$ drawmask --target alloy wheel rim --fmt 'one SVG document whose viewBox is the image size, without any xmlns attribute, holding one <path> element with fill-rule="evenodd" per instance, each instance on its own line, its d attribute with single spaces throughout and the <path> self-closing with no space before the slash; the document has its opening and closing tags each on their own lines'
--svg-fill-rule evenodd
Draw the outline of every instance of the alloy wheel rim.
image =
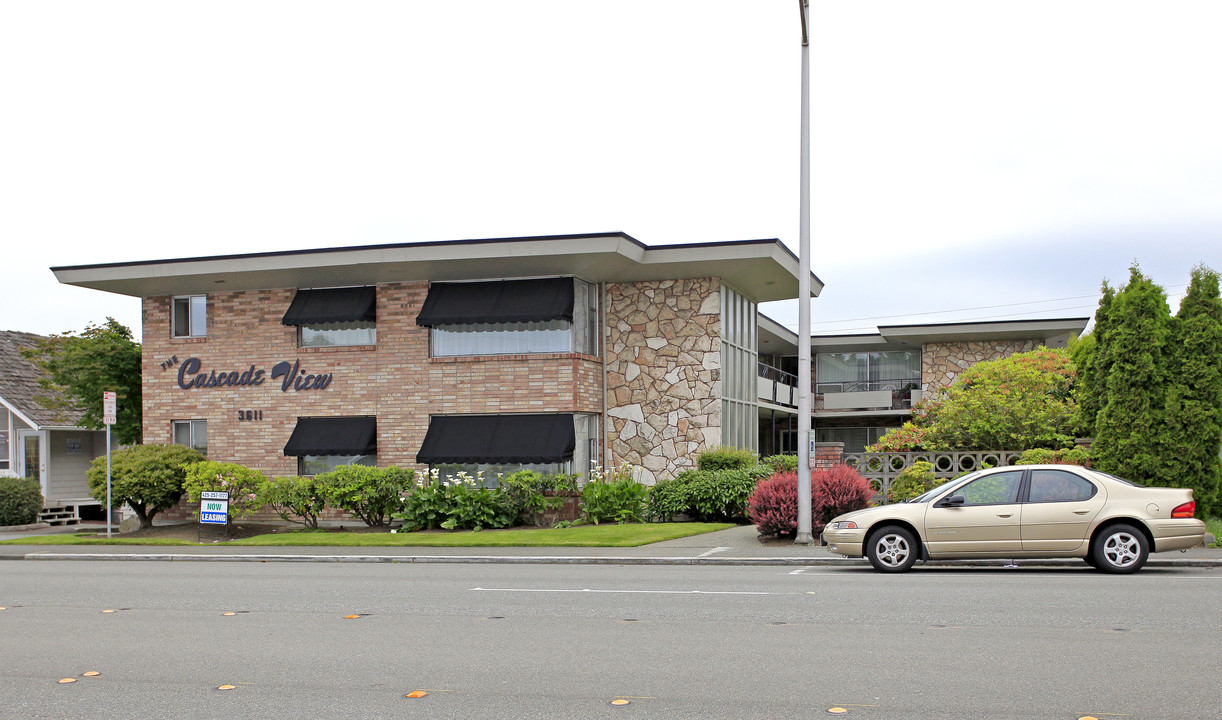
<svg viewBox="0 0 1222 720">
<path fill-rule="evenodd" d="M 1110 564 L 1116 567 L 1128 567 L 1138 560 L 1140 547 L 1136 538 L 1128 533 L 1117 533 L 1110 536 L 1104 544 L 1104 554 Z"/>
<path fill-rule="evenodd" d="M 890 567 L 898 567 L 906 561 L 909 555 L 909 550 L 907 542 L 903 537 L 896 535 L 887 535 L 880 539 L 877 546 L 877 554 L 881 562 Z"/>
</svg>

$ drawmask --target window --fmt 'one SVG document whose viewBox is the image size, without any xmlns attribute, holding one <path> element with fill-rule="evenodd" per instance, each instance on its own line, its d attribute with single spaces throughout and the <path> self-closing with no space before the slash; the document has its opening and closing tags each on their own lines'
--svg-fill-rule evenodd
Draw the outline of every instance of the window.
<svg viewBox="0 0 1222 720">
<path fill-rule="evenodd" d="M 203 420 L 178 420 L 173 422 L 173 444 L 185 445 L 207 455 L 207 423 Z"/>
<path fill-rule="evenodd" d="M 1018 493 L 1022 478 L 1023 470 L 997 473 L 985 476 L 973 481 L 953 492 L 956 495 L 963 495 L 966 505 L 1011 504 L 1017 502 Z"/>
<path fill-rule="evenodd" d="M 879 426 L 872 426 L 868 427 L 820 427 L 815 429 L 817 442 L 839 442 L 844 444 L 843 453 L 857 453 L 864 452 L 865 448 L 877 442 L 881 437 L 894 428 Z"/>
<path fill-rule="evenodd" d="M 597 286 L 572 277 L 462 283 L 433 283 L 417 321 L 418 325 L 430 327 L 431 356 L 439 357 L 575 352 L 597 355 L 599 332 Z"/>
<path fill-rule="evenodd" d="M 754 450 L 758 449 L 758 398 L 757 309 L 755 303 L 723 284 L 721 288 L 721 360 L 722 430 L 721 443 L 728 446 Z"/>
<path fill-rule="evenodd" d="M 1054 470 L 1034 470 L 1031 474 L 1029 496 L 1030 503 L 1058 502 L 1075 502 L 1091 499 L 1097 490 L 1095 486 L 1085 479 L 1068 471 Z"/>
<path fill-rule="evenodd" d="M 0 470 L 8 470 L 10 467 L 10 453 L 9 430 L 0 430 Z"/>
<path fill-rule="evenodd" d="M 300 347 L 320 347 L 376 345 L 376 288 L 372 286 L 298 290 L 281 321 L 284 326 L 298 326 L 298 341 Z"/>
<path fill-rule="evenodd" d="M 320 474 L 345 465 L 361 465 L 373 467 L 377 465 L 377 433 L 376 418 L 368 416 L 346 417 L 300 417 L 284 449 L 285 455 L 298 457 L 298 474 L 304 476 Z"/>
<path fill-rule="evenodd" d="M 844 353 L 817 353 L 816 358 L 816 376 L 817 392 L 858 392 L 882 390 L 898 390 L 919 388 L 921 384 L 921 353 L 917 351 L 883 351 L 878 352 Z"/>
<path fill-rule="evenodd" d="M 174 337 L 206 337 L 206 310 L 207 304 L 205 295 L 174 297 L 172 301 L 172 333 Z"/>
<path fill-rule="evenodd" d="M 588 477 L 591 468 L 598 464 L 598 416 L 591 414 L 537 414 L 533 415 L 480 415 L 434 416 L 416 459 L 436 470 L 442 478 L 452 478 L 462 471 L 475 478 L 482 471 L 485 486 L 496 487 L 498 473 L 508 474 L 526 469 L 542 473 L 574 473 Z"/>
</svg>

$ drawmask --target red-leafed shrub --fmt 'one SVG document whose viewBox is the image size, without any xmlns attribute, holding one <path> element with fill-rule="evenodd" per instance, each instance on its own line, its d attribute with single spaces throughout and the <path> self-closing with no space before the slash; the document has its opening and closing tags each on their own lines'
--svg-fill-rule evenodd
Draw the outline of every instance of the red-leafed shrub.
<svg viewBox="0 0 1222 720">
<path fill-rule="evenodd" d="M 769 535 L 794 534 L 797 527 L 797 504 L 798 500 L 796 472 L 778 472 L 759 483 L 748 499 L 748 517 L 757 527 L 760 534 Z"/>
<path fill-rule="evenodd" d="M 868 480 L 854 469 L 845 465 L 838 465 L 831 468 L 812 471 L 812 517 L 813 531 L 817 533 L 833 518 L 841 514 L 867 507 L 875 493 Z"/>
<path fill-rule="evenodd" d="M 854 469 L 842 465 L 831 468 L 813 470 L 811 477 L 812 532 L 819 533 L 828 521 L 839 514 L 866 507 L 874 493 L 868 481 Z M 759 484 L 748 500 L 748 516 L 762 534 L 790 535 L 796 532 L 798 511 L 797 472 L 778 472 Z"/>
</svg>

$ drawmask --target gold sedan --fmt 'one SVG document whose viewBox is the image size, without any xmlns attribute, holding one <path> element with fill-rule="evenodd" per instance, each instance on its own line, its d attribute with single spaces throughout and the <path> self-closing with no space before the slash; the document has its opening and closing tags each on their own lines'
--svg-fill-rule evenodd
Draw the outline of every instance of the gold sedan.
<svg viewBox="0 0 1222 720">
<path fill-rule="evenodd" d="M 996 468 L 970 473 L 905 502 L 869 508 L 837 516 L 826 526 L 821 539 L 831 552 L 849 557 L 867 557 L 877 571 L 904 572 L 918 560 L 997 558 L 1080 558 L 1099 570 L 1112 573 L 1133 573 L 1142 567 L 1151 552 L 1183 550 L 1203 543 L 1206 524 L 1194 517 L 1196 508 L 1191 489 L 1144 487 L 1107 474 L 1078 466 L 1056 465 L 1031 465 Z"/>
</svg>

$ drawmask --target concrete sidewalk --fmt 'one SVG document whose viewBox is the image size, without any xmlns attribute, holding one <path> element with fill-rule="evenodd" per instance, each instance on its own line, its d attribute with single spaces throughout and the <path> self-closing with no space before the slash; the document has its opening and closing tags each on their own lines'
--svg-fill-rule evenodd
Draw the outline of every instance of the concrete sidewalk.
<svg viewBox="0 0 1222 720">
<path fill-rule="evenodd" d="M 129 545 L 44 546 L 0 544 L 0 560 L 96 560 L 123 561 L 407 563 L 595 564 L 642 565 L 744 565 L 869 567 L 866 560 L 835 556 L 819 545 L 799 546 L 788 543 L 761 543 L 753 525 L 741 527 L 633 548 L 555 548 L 525 547 L 483 548 L 410 547 L 284 547 L 276 548 L 233 546 L 220 543 L 211 545 L 160 547 Z M 1222 549 L 1201 547 L 1187 551 L 1153 554 L 1147 563 L 1148 567 L 1222 567 Z M 1080 559 L 1055 560 L 1017 560 L 1018 567 L 1086 567 Z M 73 531 L 77 528 L 46 528 L 15 533 L 0 531 L 0 540 Z M 946 563 L 959 566 L 1002 567 L 1011 564 L 1006 560 L 981 560 Z"/>
</svg>

